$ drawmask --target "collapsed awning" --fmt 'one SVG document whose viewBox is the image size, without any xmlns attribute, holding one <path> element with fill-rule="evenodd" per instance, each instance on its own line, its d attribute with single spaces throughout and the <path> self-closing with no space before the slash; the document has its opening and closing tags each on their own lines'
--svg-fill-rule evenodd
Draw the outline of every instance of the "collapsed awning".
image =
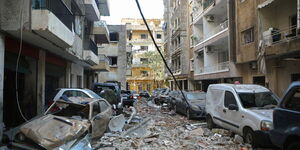
<svg viewBox="0 0 300 150">
<path fill-rule="evenodd" d="M 258 9 L 264 8 L 265 7 L 269 5 L 270 4 L 276 0 L 266 0 L 266 1 L 258 5 Z"/>
</svg>

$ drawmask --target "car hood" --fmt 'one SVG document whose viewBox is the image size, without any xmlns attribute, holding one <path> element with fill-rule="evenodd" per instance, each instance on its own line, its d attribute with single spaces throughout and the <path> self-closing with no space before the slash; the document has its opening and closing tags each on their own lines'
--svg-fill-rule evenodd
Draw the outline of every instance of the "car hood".
<svg viewBox="0 0 300 150">
<path fill-rule="evenodd" d="M 30 122 L 29 122 L 21 127 L 20 130 L 25 136 L 33 141 L 39 145 L 47 149 L 53 149 L 62 145 L 67 142 L 75 139 L 78 138 L 84 134 L 89 129 L 90 125 L 91 124 L 87 121 L 89 120 L 72 119 L 70 118 L 51 115 L 50 114 L 41 117 Z"/>
<path fill-rule="evenodd" d="M 273 114 L 273 110 L 271 109 L 265 110 L 267 109 L 262 109 L 264 110 L 250 110 L 256 114 L 266 118 L 266 119 L 270 119 L 272 122 Z"/>
</svg>

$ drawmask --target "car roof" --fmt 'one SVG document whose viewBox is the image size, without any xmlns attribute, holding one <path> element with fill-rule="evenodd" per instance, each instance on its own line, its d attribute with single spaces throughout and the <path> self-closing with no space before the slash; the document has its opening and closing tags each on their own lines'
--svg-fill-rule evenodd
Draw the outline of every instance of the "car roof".
<svg viewBox="0 0 300 150">
<path fill-rule="evenodd" d="M 90 92 L 90 89 L 86 89 L 76 88 L 59 88 L 56 90 L 76 90 L 80 91 L 89 90 Z"/>
<path fill-rule="evenodd" d="M 269 92 L 270 90 L 260 85 L 252 84 L 211 84 L 210 87 L 215 87 L 226 88 L 224 89 L 229 88 L 231 88 L 235 90 L 236 92 L 241 93 L 245 93 L 262 92 Z"/>
<path fill-rule="evenodd" d="M 107 86 L 117 86 L 117 84 L 115 83 L 94 83 L 94 85 Z"/>
</svg>

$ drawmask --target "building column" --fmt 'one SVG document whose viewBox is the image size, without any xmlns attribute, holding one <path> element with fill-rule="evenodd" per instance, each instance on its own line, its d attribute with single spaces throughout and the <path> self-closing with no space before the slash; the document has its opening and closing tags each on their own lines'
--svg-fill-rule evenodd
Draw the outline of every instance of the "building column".
<svg viewBox="0 0 300 150">
<path fill-rule="evenodd" d="M 39 53 L 39 58 L 37 67 L 38 71 L 37 78 L 37 113 L 38 115 L 44 113 L 45 101 L 45 82 L 46 74 L 45 76 L 46 58 L 46 52 L 42 50 L 40 50 Z"/>
<path fill-rule="evenodd" d="M 4 60 L 5 54 L 4 56 L 5 50 L 5 36 L 0 33 L 0 141 L 2 141 L 3 127 L 4 126 L 3 119 L 3 99 L 4 101 L 3 93 L 4 87 L 3 89 L 4 85 Z"/>
<path fill-rule="evenodd" d="M 66 77 L 66 88 L 70 88 L 71 86 L 71 63 L 68 62 L 67 64 L 66 71 L 66 75 L 65 73 Z"/>
</svg>

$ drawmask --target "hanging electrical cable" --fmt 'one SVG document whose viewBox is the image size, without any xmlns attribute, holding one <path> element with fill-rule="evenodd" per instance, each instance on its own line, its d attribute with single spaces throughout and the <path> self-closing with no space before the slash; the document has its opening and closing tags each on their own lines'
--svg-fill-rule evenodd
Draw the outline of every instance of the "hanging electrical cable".
<svg viewBox="0 0 300 150">
<path fill-rule="evenodd" d="M 135 0 L 141 16 L 145 25 L 146 25 L 147 29 L 154 44 L 162 59 L 167 69 L 171 75 L 174 81 L 176 86 L 177 86 L 181 93 L 185 102 L 187 103 L 188 107 L 190 107 L 190 106 L 186 98 L 186 97 L 183 92 L 181 87 L 179 85 L 173 73 L 169 67 L 165 59 L 156 42 L 150 29 L 146 19 L 145 19 L 144 15 L 142 11 L 138 0 Z"/>
<path fill-rule="evenodd" d="M 20 3 L 20 16 L 19 14 L 20 20 L 20 42 L 18 55 L 16 65 L 16 73 L 15 78 L 16 82 L 15 80 L 16 86 L 15 84 L 16 88 L 16 98 L 17 106 L 22 118 L 27 122 L 28 120 L 24 115 L 20 106 L 19 98 L 18 85 L 18 75 L 19 63 L 22 50 L 22 46 L 23 42 L 22 44 L 23 36 L 23 12 L 24 4 L 24 0 L 22 0 Z"/>
</svg>

